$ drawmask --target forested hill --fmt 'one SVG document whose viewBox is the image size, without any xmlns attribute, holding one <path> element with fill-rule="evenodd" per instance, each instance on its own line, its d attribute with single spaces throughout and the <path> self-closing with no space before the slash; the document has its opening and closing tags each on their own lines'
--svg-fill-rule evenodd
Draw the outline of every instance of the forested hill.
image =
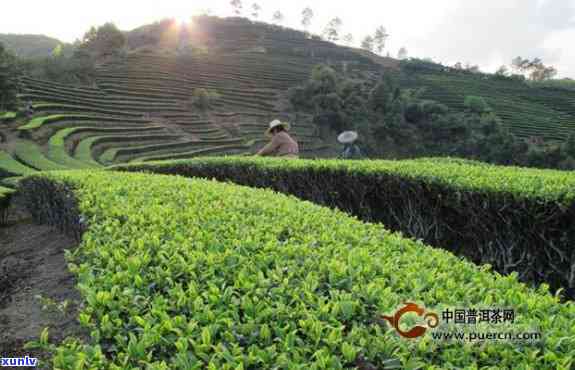
<svg viewBox="0 0 575 370">
<path fill-rule="evenodd" d="M 42 35 L 30 35 L 8 34 L 0 34 L 0 42 L 9 50 L 18 56 L 25 58 L 39 58 L 52 56 L 53 51 L 60 45 L 64 46 L 65 51 L 70 49 L 70 45 L 60 41 L 57 39 Z"/>
</svg>

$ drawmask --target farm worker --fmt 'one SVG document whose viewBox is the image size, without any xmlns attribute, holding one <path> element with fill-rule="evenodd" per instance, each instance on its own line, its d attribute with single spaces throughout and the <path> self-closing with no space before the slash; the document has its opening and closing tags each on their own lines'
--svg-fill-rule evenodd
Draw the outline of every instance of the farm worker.
<svg viewBox="0 0 575 370">
<path fill-rule="evenodd" d="M 345 131 L 340 134 L 337 139 L 340 143 L 344 145 L 344 147 L 340 157 L 344 159 L 360 159 L 363 155 L 359 147 L 355 143 L 358 137 L 357 132 L 353 131 Z"/>
<path fill-rule="evenodd" d="M 33 104 L 31 100 L 28 100 L 25 107 L 25 110 L 27 117 L 31 117 L 33 115 L 34 111 L 34 109 Z"/>
<path fill-rule="evenodd" d="M 270 137 L 271 141 L 258 152 L 255 156 L 274 156 L 286 158 L 298 158 L 299 150 L 298 144 L 288 133 L 291 124 L 276 119 L 269 123 L 269 128 L 265 131 L 266 136 Z"/>
</svg>

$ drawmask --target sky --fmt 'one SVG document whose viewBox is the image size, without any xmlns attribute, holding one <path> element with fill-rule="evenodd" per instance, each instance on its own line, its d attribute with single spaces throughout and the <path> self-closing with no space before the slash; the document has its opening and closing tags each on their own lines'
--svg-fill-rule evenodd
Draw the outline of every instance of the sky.
<svg viewBox="0 0 575 370">
<path fill-rule="evenodd" d="M 285 16 L 284 25 L 301 29 L 301 12 L 306 7 L 311 7 L 315 13 L 310 31 L 320 33 L 331 18 L 340 17 L 343 21 L 342 33 L 353 33 L 356 47 L 364 37 L 373 33 L 378 26 L 383 25 L 390 35 L 386 49 L 392 56 L 396 56 L 399 48 L 405 47 L 410 57 L 428 58 L 449 65 L 459 62 L 479 65 L 483 71 L 492 72 L 503 64 L 509 65 L 512 59 L 517 56 L 532 58 L 539 57 L 547 64 L 555 66 L 559 71 L 558 77 L 575 77 L 575 0 L 484 0 L 480 1 L 458 0 L 356 0 L 352 1 L 322 0 L 255 0 L 262 8 L 259 20 L 271 21 L 273 12 L 280 10 Z M 209 10 L 211 15 L 226 16 L 233 15 L 229 0 L 101 0 L 97 1 L 45 0 L 7 1 L 2 6 L 3 17 L 0 26 L 0 33 L 44 34 L 70 43 L 81 36 L 89 27 L 111 21 L 124 31 L 168 17 L 184 20 Z M 242 0 L 245 16 L 249 15 L 254 0 Z"/>
</svg>

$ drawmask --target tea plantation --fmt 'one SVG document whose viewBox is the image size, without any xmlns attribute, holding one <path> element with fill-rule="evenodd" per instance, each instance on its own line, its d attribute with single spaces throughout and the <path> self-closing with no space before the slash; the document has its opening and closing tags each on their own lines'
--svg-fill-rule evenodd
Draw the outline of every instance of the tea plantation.
<svg viewBox="0 0 575 370">
<path fill-rule="evenodd" d="M 566 89 L 534 87 L 522 81 L 515 81 L 511 79 L 498 79 L 492 75 L 475 75 L 452 71 L 431 71 L 419 70 L 415 72 L 406 72 L 402 74 L 402 86 L 425 89 L 423 97 L 441 102 L 453 109 L 464 109 L 463 103 L 466 96 L 481 96 L 516 136 L 527 138 L 532 137 L 540 137 L 552 141 L 563 141 L 575 128 L 575 92 Z"/>
<path fill-rule="evenodd" d="M 564 369 L 575 369 L 575 223 L 575 176 L 572 172 L 499 166 L 456 158 L 348 161 L 323 158 L 335 150 L 309 115 L 290 109 L 288 89 L 309 80 L 313 67 L 324 62 L 359 79 L 374 81 L 387 73 L 397 75 L 403 88 L 426 88 L 423 97 L 444 103 L 452 111 L 462 110 L 465 96 L 482 96 L 515 135 L 561 141 L 575 131 L 575 92 L 447 71 L 409 70 L 394 60 L 327 42 L 295 30 L 235 19 L 208 19 L 189 36 L 205 46 L 177 52 L 177 41 L 143 42 L 138 29 L 127 34 L 129 48 L 120 56 L 97 63 L 91 84 L 71 85 L 24 75 L 18 79 L 19 111 L 0 112 L 0 235 L 18 223 L 12 215 L 26 209 L 36 223 L 53 226 L 77 240 L 77 247 L 64 252 L 80 298 L 79 309 L 70 320 L 82 326 L 82 335 L 61 338 L 47 328 L 25 347 L 48 356 L 48 368 L 61 369 Z M 439 340 L 430 334 L 453 329 L 440 314 L 448 309 L 513 309 L 513 326 L 472 325 L 471 330 L 541 334 L 534 342 Z M 304 160 L 247 158 L 266 142 L 263 132 L 274 117 L 290 121 Z M 416 303 L 439 315 L 439 326 L 417 339 L 405 339 L 383 318 L 408 303 Z M 403 330 L 422 321 L 413 315 L 402 322 Z M 0 297 L 10 297 L 12 287 L 0 284 Z M 23 102 L 31 102 L 34 112 L 24 113 Z M 197 97 L 210 97 L 203 107 Z"/>
<path fill-rule="evenodd" d="M 503 277 L 436 249 L 392 233 L 380 225 L 363 223 L 342 213 L 267 190 L 252 189 L 205 180 L 188 180 L 181 177 L 96 171 L 56 173 L 29 177 L 22 182 L 21 191 L 35 217 L 72 233 L 85 232 L 80 246 L 69 255 L 70 268 L 78 278 L 78 287 L 86 303 L 78 319 L 90 330 L 91 343 L 69 339 L 55 348 L 54 368 L 166 369 L 299 368 L 326 369 L 398 366 L 402 368 L 525 368 L 570 369 L 575 355 L 575 307 L 572 302 L 561 303 L 543 289 L 536 291 L 516 281 L 514 276 Z M 477 345 L 437 342 L 428 337 L 413 341 L 401 338 L 381 322 L 380 314 L 392 312 L 405 301 L 417 301 L 433 307 L 515 307 L 517 328 L 539 329 L 545 337 L 541 343 L 520 346 L 508 343 L 485 343 Z"/>
</svg>

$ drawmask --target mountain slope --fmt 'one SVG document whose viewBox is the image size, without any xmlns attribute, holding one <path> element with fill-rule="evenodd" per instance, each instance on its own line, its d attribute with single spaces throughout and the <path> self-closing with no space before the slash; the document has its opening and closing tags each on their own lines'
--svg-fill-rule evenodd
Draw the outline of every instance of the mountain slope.
<svg viewBox="0 0 575 370">
<path fill-rule="evenodd" d="M 27 58 L 31 58 L 46 57 L 50 56 L 52 52 L 58 45 L 63 45 L 68 45 L 54 38 L 42 35 L 30 35 L 8 34 L 0 34 L 0 43 L 4 44 L 7 49 L 20 57 Z"/>
</svg>

